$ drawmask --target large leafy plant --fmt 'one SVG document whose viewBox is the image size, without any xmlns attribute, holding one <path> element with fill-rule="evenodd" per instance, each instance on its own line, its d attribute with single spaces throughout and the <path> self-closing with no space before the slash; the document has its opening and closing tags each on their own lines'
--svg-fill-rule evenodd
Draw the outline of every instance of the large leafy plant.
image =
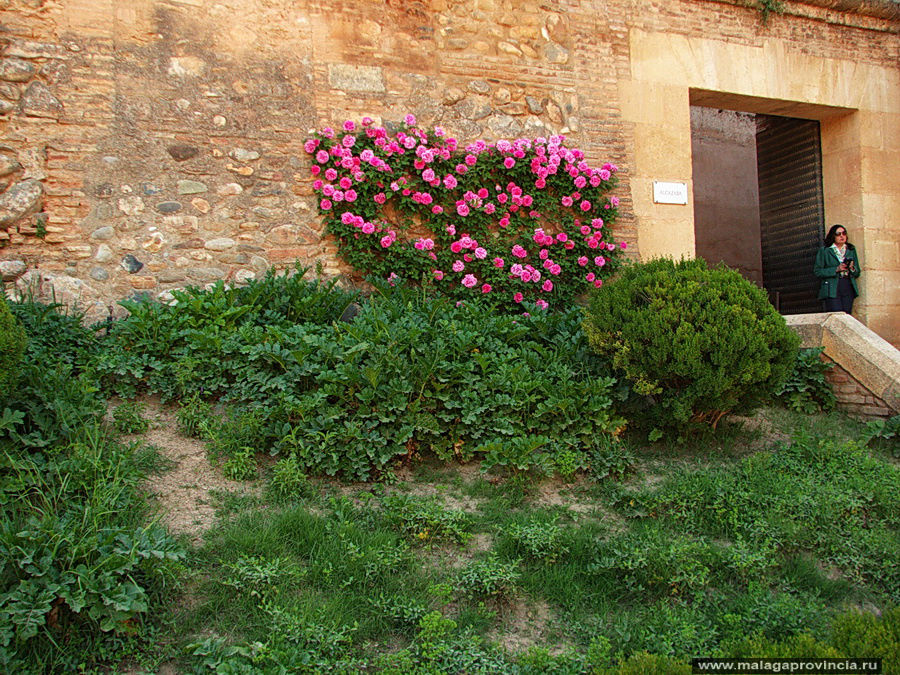
<svg viewBox="0 0 900 675">
<path fill-rule="evenodd" d="M 340 255 L 361 274 L 392 280 L 399 277 L 431 284 L 442 293 L 462 299 L 490 295 L 511 306 L 530 299 L 542 308 L 560 304 L 597 285 L 616 268 L 617 256 L 626 245 L 613 243 L 608 226 L 615 220 L 618 198 L 607 194 L 615 187 L 617 167 L 608 163 L 599 168 L 591 166 L 580 149 L 567 147 L 564 136 L 491 142 L 478 141 L 462 147 L 439 128 L 425 130 L 408 114 L 402 127 L 381 127 L 364 117 L 361 128 L 348 119 L 339 133 L 327 127 L 305 143 L 305 150 L 313 156 L 314 187 L 329 232 L 337 239 Z"/>
</svg>

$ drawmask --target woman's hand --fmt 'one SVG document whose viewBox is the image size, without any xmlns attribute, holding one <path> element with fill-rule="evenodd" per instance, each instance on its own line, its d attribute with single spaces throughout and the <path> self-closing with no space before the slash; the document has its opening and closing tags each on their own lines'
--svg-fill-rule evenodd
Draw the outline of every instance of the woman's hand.
<svg viewBox="0 0 900 675">
<path fill-rule="evenodd" d="M 837 271 L 838 273 L 845 272 L 848 270 L 846 263 L 840 263 L 837 267 Z"/>
</svg>

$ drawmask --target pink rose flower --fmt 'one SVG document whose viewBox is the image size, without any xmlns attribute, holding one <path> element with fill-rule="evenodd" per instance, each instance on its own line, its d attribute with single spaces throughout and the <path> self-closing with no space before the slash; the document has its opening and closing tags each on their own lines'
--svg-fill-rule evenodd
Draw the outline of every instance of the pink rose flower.
<svg viewBox="0 0 900 675">
<path fill-rule="evenodd" d="M 439 281 L 443 279 L 444 278 L 444 274 L 441 270 L 435 269 L 433 272 L 434 278 Z"/>
<path fill-rule="evenodd" d="M 452 270 L 455 272 L 462 272 L 465 268 L 465 263 L 461 260 L 455 260 L 452 266 Z"/>
<path fill-rule="evenodd" d="M 519 292 L 518 292 L 514 294 L 513 298 L 514 302 L 519 303 L 523 302 L 523 294 Z"/>
<path fill-rule="evenodd" d="M 482 259 L 486 258 L 487 254 L 486 250 L 482 247 L 477 247 L 474 252 L 475 257 L 478 259 Z"/>
<path fill-rule="evenodd" d="M 373 223 L 367 221 L 363 224 L 361 228 L 363 233 L 367 234 L 371 234 L 375 232 L 375 227 Z"/>
<path fill-rule="evenodd" d="M 588 258 L 585 256 L 581 256 L 577 261 L 578 265 L 584 267 L 588 262 Z"/>
<path fill-rule="evenodd" d="M 393 240 L 389 235 L 385 235 L 380 241 L 380 245 L 384 248 L 389 248 L 393 242 Z"/>
<path fill-rule="evenodd" d="M 553 283 L 549 279 L 544 281 L 542 285 L 542 289 L 544 292 L 548 292 L 552 291 L 553 287 Z"/>
<path fill-rule="evenodd" d="M 486 283 L 482 285 L 481 290 L 483 294 L 486 294 L 491 292 L 492 288 L 490 284 Z"/>
<path fill-rule="evenodd" d="M 462 285 L 468 288 L 472 288 L 477 284 L 477 280 L 475 276 L 471 274 L 466 274 L 462 280 Z"/>
</svg>

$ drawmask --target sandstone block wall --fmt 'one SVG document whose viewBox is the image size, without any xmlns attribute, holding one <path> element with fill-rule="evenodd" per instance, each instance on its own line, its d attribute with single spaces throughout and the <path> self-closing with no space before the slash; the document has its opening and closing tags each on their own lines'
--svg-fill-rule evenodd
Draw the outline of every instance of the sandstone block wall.
<svg viewBox="0 0 900 675">
<path fill-rule="evenodd" d="M 743 84 L 768 75 L 744 55 L 800 56 L 811 64 L 846 62 L 862 73 L 897 72 L 900 20 L 790 2 L 788 12 L 763 26 L 758 12 L 735 2 L 704 0 L 554 0 L 128 0 L 0 0 L 0 275 L 20 288 L 54 289 L 61 300 L 77 300 L 95 316 L 119 299 L 137 293 L 165 297 L 169 289 L 221 279 L 239 283 L 271 268 L 320 262 L 327 274 L 345 273 L 317 217 L 302 143 L 311 128 L 367 115 L 380 120 L 398 120 L 411 111 L 425 124 L 439 124 L 463 140 L 564 133 L 594 161 L 619 164 L 621 212 L 615 235 L 628 241 L 633 254 L 694 254 L 692 203 L 684 211 L 650 203 L 651 179 L 691 179 L 689 109 L 696 84 L 688 77 L 699 57 L 703 77 L 721 80 L 723 91 L 742 91 Z M 793 102 L 817 101 L 817 79 L 795 73 Z M 887 177 L 871 191 L 883 209 L 900 198 L 898 179 Z M 891 118 L 874 117 L 885 144 L 893 143 L 890 124 L 900 119 L 900 99 Z M 889 80 L 870 84 L 887 100 L 900 97 L 900 86 Z M 897 244 L 894 224 L 878 240 Z M 878 263 L 900 275 L 900 260 Z M 711 44 L 736 57 L 722 60 Z"/>
</svg>

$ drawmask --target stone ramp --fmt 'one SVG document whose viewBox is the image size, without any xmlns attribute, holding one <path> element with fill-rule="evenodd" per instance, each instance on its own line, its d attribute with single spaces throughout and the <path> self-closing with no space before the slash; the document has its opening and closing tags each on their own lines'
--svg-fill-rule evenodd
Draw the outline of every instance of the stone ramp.
<svg viewBox="0 0 900 675">
<path fill-rule="evenodd" d="M 850 412 L 868 417 L 885 417 L 900 414 L 900 351 L 852 316 L 841 312 L 789 315 L 784 317 L 788 325 L 801 336 L 803 348 L 824 347 L 824 356 L 837 365 L 829 373 L 840 407 Z"/>
</svg>

